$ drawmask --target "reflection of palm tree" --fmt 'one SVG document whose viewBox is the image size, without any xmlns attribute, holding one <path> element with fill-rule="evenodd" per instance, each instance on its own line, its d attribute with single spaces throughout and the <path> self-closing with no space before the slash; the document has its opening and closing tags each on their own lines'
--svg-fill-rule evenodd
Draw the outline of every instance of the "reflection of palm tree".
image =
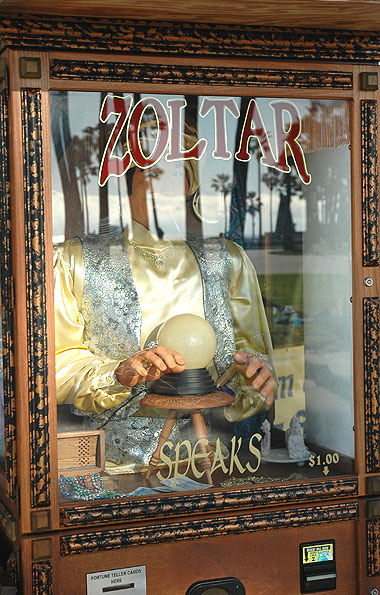
<svg viewBox="0 0 380 595">
<path fill-rule="evenodd" d="M 223 199 L 224 216 L 225 230 L 225 235 L 227 232 L 227 200 L 226 202 L 228 192 L 232 189 L 232 183 L 228 182 L 231 176 L 221 173 L 223 174 L 218 174 L 213 178 L 211 182 L 211 186 L 214 190 L 219 191 Z"/>
<path fill-rule="evenodd" d="M 280 201 L 275 232 L 277 237 L 283 241 L 283 245 L 285 249 L 293 250 L 293 245 L 294 235 L 295 229 L 290 208 L 290 204 L 292 196 L 302 196 L 302 185 L 298 176 L 289 173 L 285 173 L 279 176 L 277 185 L 280 195 Z"/>
<path fill-rule="evenodd" d="M 244 247 L 244 236 L 245 220 L 247 204 L 247 185 L 248 163 L 234 158 L 233 167 L 233 186 L 231 190 L 231 198 L 229 214 L 229 227 L 227 237 L 233 240 Z M 235 135 L 235 148 L 234 153 L 238 154 L 245 122 L 245 118 L 250 100 L 250 97 L 242 97 L 240 101 L 240 114 L 237 123 Z"/>
<path fill-rule="evenodd" d="M 257 202 L 259 218 L 259 230 L 258 234 L 259 240 L 259 245 L 261 244 L 262 232 L 262 210 L 261 208 L 263 204 L 261 200 L 261 179 L 262 181 L 261 172 L 261 167 L 262 149 L 258 139 L 250 139 L 248 150 L 250 154 L 256 158 L 257 164 Z"/>
<path fill-rule="evenodd" d="M 143 121 L 145 125 L 141 131 L 141 141 L 146 155 L 150 155 L 150 148 L 149 143 L 150 137 L 157 135 L 157 124 L 153 110 L 150 113 L 147 109 L 143 116 Z M 148 175 L 147 180 L 148 182 L 152 206 L 152 211 L 155 228 L 158 238 L 162 239 L 164 236 L 164 230 L 160 227 L 158 219 L 154 189 L 152 177 Z"/>
<path fill-rule="evenodd" d="M 255 202 L 256 192 L 252 191 L 247 193 L 247 211 L 252 217 L 252 244 L 254 244 L 255 238 L 255 213 L 259 210 L 259 206 L 254 204 L 256 203 Z"/>
<path fill-rule="evenodd" d="M 81 167 L 85 163 L 87 167 L 87 172 L 91 175 L 96 176 L 98 171 L 98 164 L 100 163 L 105 147 L 105 143 L 111 132 L 112 128 L 112 124 L 104 123 L 98 123 L 95 127 L 89 126 L 83 129 L 83 137 L 80 138 L 80 145 L 83 155 L 78 153 L 77 165 L 80 170 L 80 178 L 82 174 Z M 111 229 L 109 221 L 108 188 L 108 183 L 103 186 L 99 186 L 99 233 L 107 233 Z M 119 186 L 119 180 L 118 178 L 119 204 L 119 218 L 122 226 L 122 209 L 121 192 Z M 91 164 L 93 156 L 96 165 Z"/>
<path fill-rule="evenodd" d="M 108 184 L 104 184 L 103 186 L 99 186 L 99 231 L 101 234 L 104 228 L 108 232 L 109 224 L 109 209 Z M 109 123 L 99 122 L 98 126 L 99 134 L 98 139 L 99 161 L 100 164 L 100 156 L 103 155 L 109 138 L 110 130 Z M 101 92 L 100 97 L 100 106 L 102 105 L 107 93 L 105 92 Z"/>
<path fill-rule="evenodd" d="M 97 167 L 101 160 L 103 155 L 113 127 L 113 124 L 106 122 L 99 122 L 95 127 L 89 126 L 84 129 L 83 143 L 84 151 L 89 153 L 90 159 L 93 154 Z M 109 215 L 109 192 L 108 183 L 98 187 L 99 197 L 99 233 L 107 233 L 113 229 L 110 224 Z M 100 104 L 101 106 L 107 94 L 106 92 L 100 92 Z M 119 193 L 119 209 L 120 220 L 122 219 L 121 214 L 121 198 Z"/>
<path fill-rule="evenodd" d="M 273 196 L 273 192 L 274 188 L 280 185 L 280 179 L 281 175 L 279 171 L 272 168 L 268 168 L 268 171 L 263 175 L 262 179 L 263 181 L 269 189 L 270 195 L 270 206 L 269 210 L 270 214 L 270 232 L 272 235 L 273 229 L 273 206 L 272 202 Z"/>
<path fill-rule="evenodd" d="M 198 209 L 199 214 L 201 214 L 201 187 L 191 196 L 186 196 L 185 209 L 186 233 L 186 237 L 190 238 L 193 236 L 202 237 L 203 235 L 202 218 L 196 215 L 193 204 L 196 204 Z M 186 102 L 186 106 L 184 111 L 185 115 L 185 130 L 194 136 L 194 141 L 198 136 L 198 103 L 199 99 L 197 95 L 186 94 L 184 97 Z M 196 177 L 199 181 L 199 162 L 195 159 L 192 166 L 196 173 Z M 186 144 L 184 141 L 184 145 L 186 149 Z"/>
<path fill-rule="evenodd" d="M 68 91 L 56 91 L 53 96 L 51 118 L 51 125 L 52 139 L 61 179 L 63 196 L 65 208 L 65 236 L 70 237 L 83 234 L 84 228 L 84 216 L 80 198 L 75 167 L 75 160 L 72 155 L 73 151 L 73 146 L 70 128 L 68 100 Z"/>
<path fill-rule="evenodd" d="M 87 184 L 90 182 L 91 176 L 96 175 L 97 171 L 92 162 L 92 148 L 85 137 L 74 136 L 72 140 L 73 144 L 73 156 L 76 167 L 79 171 L 78 178 L 82 205 L 85 215 L 85 222 L 86 226 L 85 230 L 87 234 L 90 232 L 89 225 L 89 210 L 88 201 Z"/>
</svg>

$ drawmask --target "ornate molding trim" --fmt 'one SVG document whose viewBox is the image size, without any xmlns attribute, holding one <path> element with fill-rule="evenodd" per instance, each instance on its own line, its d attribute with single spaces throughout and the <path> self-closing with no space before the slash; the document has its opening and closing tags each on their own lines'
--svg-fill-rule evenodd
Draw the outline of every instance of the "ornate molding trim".
<svg viewBox="0 0 380 595">
<path fill-rule="evenodd" d="M 378 200 L 379 193 L 377 137 L 378 135 L 378 124 L 377 120 L 378 106 L 376 100 L 362 100 L 361 105 L 362 153 L 362 197 L 363 219 L 363 266 L 379 266 L 380 262 L 379 240 L 379 211 Z"/>
<path fill-rule="evenodd" d="M 52 563 L 47 561 L 45 562 L 34 562 L 32 565 L 32 595 L 41 595 L 42 592 L 45 595 L 53 595 L 52 574 Z"/>
<path fill-rule="evenodd" d="M 151 526 L 141 526 L 137 528 L 126 528 L 74 534 L 61 536 L 60 541 L 61 555 L 70 555 L 88 552 L 102 551 L 140 545 L 155 544 L 183 540 L 190 540 L 229 534 L 236 534 L 261 530 L 303 526 L 340 521 L 350 521 L 358 519 L 358 502 L 348 502 L 343 504 L 337 504 L 326 506 L 304 507 L 291 510 L 282 510 L 263 512 L 256 512 L 252 514 L 228 516 L 213 518 L 184 521 L 167 524 L 155 524 Z"/>
<path fill-rule="evenodd" d="M 380 575 L 380 519 L 367 520 L 367 572 L 368 576 L 375 576 Z"/>
<path fill-rule="evenodd" d="M 331 71 L 327 72 L 315 70 L 307 71 L 284 69 L 269 69 L 215 66 L 171 65 L 132 62 L 122 63 L 103 61 L 81 60 L 66 60 L 52 59 L 50 65 L 50 76 L 54 79 L 79 80 L 95 80 L 99 81 L 152 83 L 187 84 L 206 84 L 210 86 L 220 85 L 254 87 L 258 86 L 280 88 L 316 88 L 351 89 L 353 85 L 353 73 Z"/>
<path fill-rule="evenodd" d="M 360 31 L 266 27 L 256 27 L 248 25 L 233 25 L 201 24 L 161 21 L 149 21 L 116 19 L 62 18 L 50 16 L 17 15 L 8 18 L 4 16 L 0 23 L 0 37 L 3 47 L 35 51 L 42 50 L 64 50 L 108 52 L 121 52 L 125 55 L 209 57 L 229 58 L 234 57 L 245 59 L 321 61 L 349 63 L 378 63 L 380 59 L 380 40 L 377 32 L 369 31 Z"/>
<path fill-rule="evenodd" d="M 37 90 L 22 90 L 22 111 L 24 166 L 25 234 L 26 242 L 26 267 L 28 306 L 27 319 L 27 328 L 29 352 L 29 409 L 30 421 L 29 428 L 31 448 L 31 507 L 46 506 L 50 504 L 50 444 L 48 428 L 47 369 L 47 346 L 45 278 L 43 186 L 42 132 L 41 113 L 41 93 Z"/>
<path fill-rule="evenodd" d="M 10 189 L 8 155 L 8 98 L 7 93 L 5 89 L 0 95 L 0 238 L 1 246 L 0 277 L 1 299 L 2 341 L 2 359 L 4 406 L 5 436 L 5 470 L 7 482 L 7 494 L 10 500 L 15 502 L 17 497 L 16 490 L 17 471 L 16 464 L 16 420 L 14 378 L 13 309 L 13 282 L 11 252 Z"/>
<path fill-rule="evenodd" d="M 225 492 L 205 492 L 201 494 L 190 494 L 167 497 L 118 501 L 108 501 L 89 503 L 79 506 L 63 506 L 60 511 L 60 523 L 62 527 L 86 526 L 129 521 L 134 521 L 176 516 L 193 513 L 217 513 L 255 508 L 267 505 L 285 504 L 296 503 L 300 501 L 321 500 L 357 496 L 358 492 L 358 485 L 356 477 L 343 479 L 319 481 L 312 483 L 298 483 L 291 485 L 259 486 L 249 489 L 238 489 Z"/>
<path fill-rule="evenodd" d="M 365 410 L 365 441 L 366 469 L 367 473 L 375 473 L 380 471 L 380 404 L 379 400 L 380 392 L 379 374 L 380 332 L 380 301 L 378 297 L 372 298 L 364 298 L 364 385 Z"/>
</svg>

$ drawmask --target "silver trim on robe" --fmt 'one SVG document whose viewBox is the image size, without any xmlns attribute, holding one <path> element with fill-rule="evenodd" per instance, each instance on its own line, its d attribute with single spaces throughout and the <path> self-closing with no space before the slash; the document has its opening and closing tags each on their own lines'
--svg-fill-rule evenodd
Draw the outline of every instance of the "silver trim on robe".
<svg viewBox="0 0 380 595">
<path fill-rule="evenodd" d="M 187 239 L 187 243 L 194 253 L 200 269 L 202 281 L 205 318 L 213 328 L 216 336 L 217 344 L 214 361 L 218 374 L 221 375 L 231 363 L 236 350 L 233 321 L 229 303 L 229 291 L 232 269 L 232 261 L 231 256 L 223 240 L 215 239 L 205 239 L 195 237 Z"/>
</svg>

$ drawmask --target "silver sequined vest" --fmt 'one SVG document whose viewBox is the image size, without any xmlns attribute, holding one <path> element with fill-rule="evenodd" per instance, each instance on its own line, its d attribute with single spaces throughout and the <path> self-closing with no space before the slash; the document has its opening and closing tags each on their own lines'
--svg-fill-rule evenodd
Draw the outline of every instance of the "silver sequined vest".
<svg viewBox="0 0 380 595">
<path fill-rule="evenodd" d="M 141 313 L 137 291 L 132 275 L 123 234 L 115 237 L 87 239 L 82 240 L 85 272 L 82 308 L 82 312 L 85 322 L 85 344 L 93 354 L 118 359 L 125 359 L 140 349 Z M 234 331 L 229 301 L 229 288 L 231 272 L 231 256 L 223 241 L 216 239 L 206 240 L 195 238 L 187 241 L 196 258 L 200 269 L 203 287 L 203 298 L 205 317 L 213 328 L 217 338 L 217 347 L 214 361 L 218 372 L 222 373 L 229 364 L 235 351 Z"/>
<path fill-rule="evenodd" d="M 137 292 L 131 272 L 124 235 L 103 238 L 82 238 L 85 273 L 82 306 L 82 313 L 85 323 L 85 343 L 91 352 L 101 357 L 110 357 L 119 360 L 125 359 L 140 349 L 141 311 Z M 231 362 L 235 349 L 233 322 L 229 302 L 229 291 L 231 268 L 231 256 L 223 241 L 194 238 L 187 242 L 197 259 L 202 279 L 205 318 L 214 329 L 217 340 L 217 347 L 214 359 L 216 369 L 220 375 Z M 134 416 L 138 409 L 141 396 L 141 386 L 132 390 L 132 394 L 138 390 L 139 398 L 118 411 L 108 410 L 102 414 L 87 417 L 87 427 L 105 426 L 106 460 L 119 464 L 132 463 L 147 465 L 157 443 L 165 419 Z M 188 429 L 188 419 L 178 419 L 170 439 L 175 443 L 183 438 Z"/>
</svg>

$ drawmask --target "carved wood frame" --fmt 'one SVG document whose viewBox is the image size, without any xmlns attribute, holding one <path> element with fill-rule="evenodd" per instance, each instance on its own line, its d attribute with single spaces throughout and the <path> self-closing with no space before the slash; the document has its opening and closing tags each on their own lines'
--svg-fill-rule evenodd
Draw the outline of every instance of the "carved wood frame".
<svg viewBox="0 0 380 595">
<path fill-rule="evenodd" d="M 60 537 L 60 551 L 63 556 L 72 555 L 87 552 L 104 551 L 139 545 L 154 544 L 182 540 L 190 540 L 216 536 L 290 527 L 299 527 L 317 524 L 358 520 L 358 503 L 350 501 L 343 503 L 297 508 L 288 510 L 273 510 L 257 512 L 250 514 L 240 514 L 219 516 L 207 520 L 201 519 L 187 519 L 179 522 L 161 523 L 139 527 L 138 532 L 134 527 L 108 528 L 91 532 L 77 532 L 73 534 L 65 534 Z"/>
<path fill-rule="evenodd" d="M 116 19 L 64 18 L 51 16 L 15 15 L 9 16 L 3 15 L 0 24 L 0 37 L 3 47 L 35 51 L 59 50 L 113 53 L 118 52 L 131 55 L 214 58 L 219 57 L 258 60 L 328 62 L 377 64 L 380 60 L 380 41 L 377 31 L 360 31 L 300 28 L 258 27 L 247 25 L 221 25 L 217 24 Z"/>
<path fill-rule="evenodd" d="M 81 60 L 53 59 L 50 64 L 50 77 L 57 80 L 148 81 L 152 83 L 158 82 L 281 88 L 352 89 L 352 73 L 328 68 L 324 71 L 271 68 L 214 68 L 212 58 L 218 57 L 280 61 L 311 61 L 345 63 L 375 63 L 380 60 L 380 40 L 377 34 L 362 32 L 274 29 L 236 26 L 180 24 L 176 23 L 111 22 L 82 19 L 67 19 L 63 22 L 53 18 L 13 17 L 0 22 L 0 37 L 4 46 L 32 51 L 49 49 L 71 51 L 121 52 L 137 56 L 191 57 L 195 55 L 210 59 L 210 65 L 202 68 L 141 63 L 131 60 L 128 64 L 108 61 Z M 30 441 L 33 446 L 31 467 L 32 507 L 50 506 L 50 456 L 48 426 L 46 327 L 46 296 L 44 292 L 45 276 L 41 101 L 38 84 L 35 89 L 23 90 L 22 95 L 22 109 L 24 140 L 25 213 L 27 224 L 27 273 L 29 292 L 37 297 L 29 303 L 28 319 L 30 383 L 29 387 Z M 347 498 L 341 508 L 350 519 L 354 518 L 352 499 L 358 495 L 357 478 L 309 481 L 305 484 L 262 486 L 192 495 L 125 501 L 96 502 L 62 506 L 60 512 L 61 528 L 81 527 L 157 518 L 163 514 L 170 515 L 247 510 L 270 503 L 287 504 L 334 498 Z M 377 158 L 375 138 L 377 123 L 377 104 L 367 100 L 362 107 L 362 150 L 372 158 L 363 160 L 363 261 L 369 266 L 379 262 L 378 246 L 373 242 L 379 230 L 378 207 L 375 197 L 378 186 Z M 5 263 L 10 264 L 9 228 L 7 166 L 7 133 L 5 116 L 0 132 L 1 151 L 0 168 L 6 189 L 1 218 Z M 372 410 L 378 388 L 369 387 L 367 392 L 366 451 L 369 472 L 380 471 Z M 374 327 L 379 338 L 379 318 L 373 315 L 373 301 L 367 303 L 366 336 L 371 338 Z M 371 379 L 377 345 L 367 340 L 366 378 Z M 11 497 L 14 497 L 15 467 L 9 464 L 7 471 Z M 14 457 L 15 437 L 10 433 L 7 445 L 8 460 Z M 4 322 L 10 345 L 12 337 L 12 319 Z M 66 537 L 62 548 L 65 553 L 71 553 L 70 537 Z M 254 530 L 251 517 L 246 516 L 248 525 L 242 524 L 243 530 Z M 305 517 L 304 524 L 318 522 L 315 514 Z M 6 100 L 4 94 L 0 104 L 2 115 L 6 115 Z M 223 532 L 235 531 L 226 521 Z M 266 522 L 268 527 L 273 525 L 276 514 Z M 3 300 L 11 300 L 9 292 L 3 294 Z M 173 538 L 181 538 L 173 527 Z M 10 421 L 14 420 L 14 411 L 10 409 Z"/>
<path fill-rule="evenodd" d="M 22 101 L 23 146 L 24 154 L 24 203 L 26 250 L 26 277 L 28 301 L 27 332 L 29 355 L 28 361 L 29 375 L 29 428 L 31 451 L 30 477 L 31 481 L 31 508 L 50 505 L 50 451 L 47 374 L 48 367 L 47 352 L 47 332 L 45 262 L 45 234 L 43 175 L 41 96 L 40 90 L 26 89 L 21 91 Z"/>
<path fill-rule="evenodd" d="M 3 376 L 5 434 L 5 472 L 7 484 L 7 495 L 10 500 L 15 502 L 17 494 L 16 478 L 17 474 L 16 439 L 16 419 L 15 396 L 14 368 L 13 319 L 14 306 L 13 297 L 13 282 L 12 273 L 10 195 L 9 170 L 8 104 L 8 95 L 5 88 L 0 95 L 0 222 L 1 256 L 0 278 L 1 296 L 2 338 Z"/>
<path fill-rule="evenodd" d="M 43 183 L 40 100 L 38 89 L 23 91 L 23 113 L 25 180 L 25 213 L 29 231 L 33 228 L 33 236 L 27 235 L 27 262 L 30 291 L 38 297 L 31 301 L 32 310 L 28 318 L 31 350 L 29 366 L 33 380 L 30 386 L 31 443 L 34 444 L 31 471 L 33 506 L 49 505 L 49 456 L 47 394 L 44 388 L 47 365 L 46 344 L 46 320 L 44 286 L 44 218 L 42 189 Z M 70 62 L 72 74 L 68 78 L 108 80 L 115 76 L 117 80 L 139 80 L 143 72 L 149 66 L 151 73 L 151 82 L 161 81 L 164 75 L 166 80 L 173 83 L 179 79 L 193 82 L 194 70 L 178 66 L 172 67 L 158 65 L 136 64 L 129 64 L 127 68 L 113 62 L 101 63 L 89 60 L 83 61 L 75 60 Z M 291 88 L 320 86 L 324 88 L 352 88 L 352 73 L 305 71 L 285 71 L 280 76 L 277 70 L 254 69 L 244 69 L 245 81 L 249 84 L 260 84 Z M 68 61 L 55 59 L 50 64 L 52 77 L 66 77 L 68 70 Z M 202 81 L 215 81 L 218 75 L 214 65 L 202 69 Z M 235 68 L 223 68 L 223 84 L 234 80 Z M 331 495 L 340 493 L 342 481 L 325 483 Z M 231 507 L 241 506 L 241 498 L 235 493 L 236 502 L 232 505 L 232 492 L 229 497 Z M 356 493 L 356 480 L 351 480 L 349 492 Z M 206 494 L 203 509 L 208 510 L 208 497 Z M 316 492 L 320 493 L 320 481 L 316 485 Z M 199 34 L 199 29 L 194 25 L 193 32 Z M 276 486 L 275 490 L 281 492 L 283 488 Z M 35 385 L 36 373 L 40 381 Z M 308 488 L 313 492 L 313 482 Z M 93 504 L 89 504 L 85 507 L 92 508 Z M 145 510 L 151 508 L 145 504 Z M 258 494 L 263 491 L 255 489 Z M 286 494 L 285 499 L 292 498 Z M 32 138 L 32 146 L 28 140 Z M 285 493 L 289 493 L 289 489 L 285 489 Z M 346 489 L 347 479 L 344 483 Z"/>
</svg>

